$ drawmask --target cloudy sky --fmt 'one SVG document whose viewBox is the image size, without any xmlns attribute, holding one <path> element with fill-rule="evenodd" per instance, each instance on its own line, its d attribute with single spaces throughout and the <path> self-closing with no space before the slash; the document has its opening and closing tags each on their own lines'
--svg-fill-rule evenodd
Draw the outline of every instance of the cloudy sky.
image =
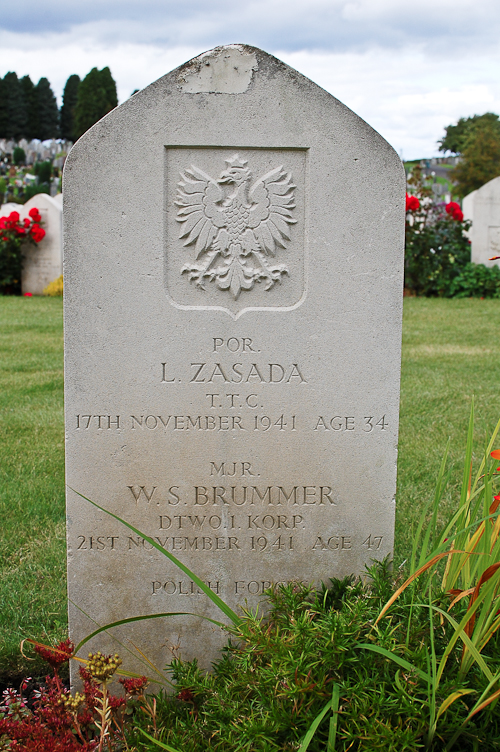
<svg viewBox="0 0 500 752">
<path fill-rule="evenodd" d="M 463 116 L 490 111 L 500 113 L 500 3 L 496 0 L 292 0 L 141 0 L 45 0 L 19 0 L 3 4 L 0 14 L 0 76 L 13 69 L 19 76 L 29 74 L 35 82 L 42 76 L 48 77 L 59 100 L 67 77 L 74 72 L 83 77 L 91 68 L 109 66 L 117 83 L 120 101 L 195 55 L 220 44 L 242 42 L 262 47 L 302 72 L 344 102 L 380 132 L 406 159 L 435 155 L 445 126 Z"/>
</svg>

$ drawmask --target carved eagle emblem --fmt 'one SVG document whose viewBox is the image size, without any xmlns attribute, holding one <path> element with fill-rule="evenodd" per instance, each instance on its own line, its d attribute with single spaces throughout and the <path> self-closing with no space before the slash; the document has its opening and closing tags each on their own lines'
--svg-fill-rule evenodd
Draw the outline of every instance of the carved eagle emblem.
<svg viewBox="0 0 500 752">
<path fill-rule="evenodd" d="M 280 165 L 252 183 L 252 175 L 245 160 L 237 154 L 225 161 L 227 166 L 216 181 L 193 164 L 181 174 L 176 197 L 177 219 L 181 226 L 179 238 L 184 239 L 184 246 L 194 245 L 197 263 L 184 265 L 182 270 L 197 287 L 205 290 L 206 281 L 214 282 L 219 289 L 229 291 L 236 301 L 242 290 L 251 290 L 256 282 L 264 282 L 266 290 L 270 290 L 289 271 L 284 264 L 270 264 L 270 257 L 274 257 L 278 248 L 284 249 L 290 238 L 290 226 L 297 221 L 293 218 L 295 186 L 291 174 Z"/>
</svg>

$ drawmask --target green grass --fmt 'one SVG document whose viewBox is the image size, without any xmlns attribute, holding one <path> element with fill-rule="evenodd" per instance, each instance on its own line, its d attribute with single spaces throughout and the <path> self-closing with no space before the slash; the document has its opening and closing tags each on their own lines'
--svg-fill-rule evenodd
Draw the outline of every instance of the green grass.
<svg viewBox="0 0 500 752">
<path fill-rule="evenodd" d="M 446 444 L 450 438 L 450 462 L 453 472 L 445 499 L 448 512 L 460 486 L 471 398 L 475 396 L 476 440 L 478 446 L 484 445 L 500 416 L 500 342 L 499 337 L 500 301 L 473 299 L 458 300 L 406 298 L 404 307 L 402 367 L 395 562 L 399 564 L 409 555 L 413 530 L 422 505 L 432 492 Z"/>
<path fill-rule="evenodd" d="M 22 638 L 62 639 L 66 633 L 65 576 L 64 479 L 62 324 L 62 299 L 3 297 L 0 301 L 0 507 L 1 533 L 0 588 L 0 675 L 25 671 L 35 673 L 39 664 L 26 663 L 20 654 L 19 643 Z"/>
<path fill-rule="evenodd" d="M 49 641 L 66 637 L 65 585 L 62 327 L 62 304 L 59 298 L 0 298 L 0 509 L 2 554 L 0 562 L 0 675 L 23 672 L 36 673 L 38 664 L 26 663 L 19 652 L 19 642 L 25 637 Z M 450 459 L 453 474 L 444 501 L 449 512 L 458 491 L 471 398 L 475 394 L 477 440 L 484 443 L 500 416 L 500 346 L 498 335 L 500 300 L 438 300 L 405 298 L 395 561 L 397 566 L 410 555 L 412 535 L 422 506 L 432 492 L 447 439 L 451 438 Z"/>
</svg>

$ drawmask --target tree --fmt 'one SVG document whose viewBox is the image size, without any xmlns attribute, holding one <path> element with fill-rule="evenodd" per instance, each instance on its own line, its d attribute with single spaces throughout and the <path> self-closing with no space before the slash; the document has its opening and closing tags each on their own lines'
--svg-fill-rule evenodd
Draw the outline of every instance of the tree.
<svg viewBox="0 0 500 752">
<path fill-rule="evenodd" d="M 105 67 L 100 71 L 101 81 L 104 89 L 106 93 L 107 100 L 109 104 L 109 109 L 108 111 L 116 107 L 118 103 L 116 84 L 113 78 L 109 67 Z"/>
<path fill-rule="evenodd" d="M 74 132 L 74 115 L 77 102 L 78 90 L 81 82 L 79 75 L 73 74 L 68 78 L 64 88 L 60 113 L 60 130 L 61 138 L 72 141 L 76 140 Z"/>
<path fill-rule="evenodd" d="M 452 173 L 452 178 L 456 181 L 458 194 L 462 197 L 479 188 L 492 179 L 500 175 L 500 124 L 497 115 L 495 120 L 490 118 L 477 122 L 469 131 L 466 139 L 462 148 L 462 159 Z"/>
<path fill-rule="evenodd" d="M 29 140 L 36 138 L 39 130 L 39 121 L 37 95 L 35 87 L 28 74 L 21 79 L 21 84 L 23 88 L 25 102 L 27 114 L 27 124 L 25 137 Z"/>
<path fill-rule="evenodd" d="M 17 141 L 25 135 L 27 130 L 27 112 L 23 87 L 15 72 L 9 72 L 3 77 L 2 96 L 4 103 L 4 110 L 2 119 L 3 137 Z"/>
<path fill-rule="evenodd" d="M 0 78 L 0 138 L 5 138 L 8 130 L 8 114 L 7 101 L 5 92 L 6 88 L 3 78 Z"/>
<path fill-rule="evenodd" d="M 110 70 L 107 66 L 100 71 L 96 68 L 92 69 L 83 80 L 79 86 L 74 118 L 74 127 L 75 137 L 79 138 L 82 134 L 114 108 L 117 104 L 116 85 L 112 77 Z"/>
<path fill-rule="evenodd" d="M 47 78 L 41 77 L 35 88 L 36 93 L 38 117 L 38 132 L 36 137 L 43 141 L 50 138 L 57 138 L 59 134 L 59 113 L 56 99 L 49 82 Z"/>
<path fill-rule="evenodd" d="M 439 151 L 444 152 L 449 151 L 455 154 L 461 154 L 468 138 L 472 131 L 477 125 L 487 121 L 492 122 L 498 122 L 499 116 L 493 113 L 488 112 L 482 115 L 476 115 L 466 118 L 461 117 L 455 125 L 452 124 L 445 128 L 445 136 L 439 142 Z"/>
</svg>

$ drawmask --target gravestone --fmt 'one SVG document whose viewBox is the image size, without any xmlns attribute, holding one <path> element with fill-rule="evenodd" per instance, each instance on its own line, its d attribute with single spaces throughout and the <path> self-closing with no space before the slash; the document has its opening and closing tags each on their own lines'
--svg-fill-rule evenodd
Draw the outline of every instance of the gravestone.
<svg viewBox="0 0 500 752">
<path fill-rule="evenodd" d="M 72 149 L 65 166 L 65 309 L 68 562 L 71 637 L 76 641 L 103 624 L 142 614 L 186 612 L 221 620 L 221 615 L 189 577 L 138 535 L 82 498 L 79 493 L 129 522 L 184 563 L 233 607 L 255 604 L 272 583 L 295 581 L 311 583 L 363 572 L 366 564 L 392 553 L 399 397 L 405 174 L 397 154 L 378 133 L 328 93 L 263 50 L 233 44 L 201 55 L 142 90 L 89 130 Z M 197 617 L 185 615 L 116 627 L 110 633 L 137 656 L 136 647 L 162 669 L 177 653 L 209 667 L 225 637 L 221 630 Z M 152 673 L 103 632 L 84 647 L 121 652 L 128 667 Z"/>
<path fill-rule="evenodd" d="M 22 293 L 29 292 L 33 294 L 41 295 L 48 284 L 62 274 L 62 204 L 47 194 L 37 194 L 27 201 L 24 205 L 17 208 L 22 219 L 29 216 L 30 209 L 37 207 L 42 218 L 41 223 L 47 235 L 36 245 L 27 242 L 23 248 L 24 261 L 22 273 Z"/>
<path fill-rule="evenodd" d="M 467 195 L 463 201 L 464 218 L 472 220 L 472 226 L 468 233 L 471 244 L 471 262 L 478 264 L 483 264 L 490 267 L 499 265 L 499 261 L 489 261 L 492 256 L 500 256 L 500 176 L 491 180 L 483 186 Z"/>
</svg>

